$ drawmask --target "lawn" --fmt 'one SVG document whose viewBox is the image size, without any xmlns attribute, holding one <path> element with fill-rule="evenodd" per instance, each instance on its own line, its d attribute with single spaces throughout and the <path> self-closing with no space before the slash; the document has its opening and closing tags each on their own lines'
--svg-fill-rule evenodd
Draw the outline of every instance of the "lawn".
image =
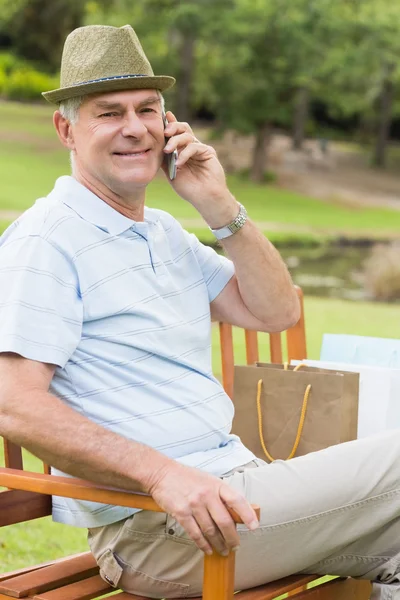
<svg viewBox="0 0 400 600">
<path fill-rule="evenodd" d="M 0 190 L 0 210 L 23 210 L 31 206 L 35 199 L 49 193 L 56 177 L 69 172 L 68 155 L 61 147 L 52 126 L 51 117 L 53 109 L 44 105 L 28 105 L 2 102 L 0 106 L 0 172 L 2 184 Z M 251 217 L 259 222 L 266 234 L 278 230 L 298 232 L 302 235 L 319 234 L 326 236 L 340 232 L 350 235 L 375 235 L 381 237 L 398 232 L 400 228 L 400 212 L 386 209 L 348 207 L 332 202 L 324 202 L 269 185 L 256 185 L 233 175 L 228 177 L 229 186 L 237 198 L 244 203 Z M 148 188 L 148 205 L 168 211 L 183 221 L 188 229 L 194 231 L 201 237 L 210 236 L 196 210 L 189 204 L 179 198 L 164 177 L 160 175 Z"/>
</svg>

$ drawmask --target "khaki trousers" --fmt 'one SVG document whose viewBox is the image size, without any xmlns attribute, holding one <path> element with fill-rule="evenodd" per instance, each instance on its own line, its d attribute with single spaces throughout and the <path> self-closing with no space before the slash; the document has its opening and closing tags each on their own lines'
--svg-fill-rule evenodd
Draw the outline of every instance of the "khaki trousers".
<svg viewBox="0 0 400 600">
<path fill-rule="evenodd" d="M 241 543 L 236 560 L 236 589 L 245 589 L 295 573 L 312 573 L 360 577 L 374 581 L 373 600 L 400 600 L 400 430 L 336 446 L 288 461 L 276 461 L 270 464 L 257 460 L 224 476 L 227 483 L 244 494 L 250 502 L 261 506 L 261 526 L 253 533 L 242 526 L 238 527 Z M 142 511 L 123 521 L 89 530 L 89 544 L 98 563 L 103 578 L 129 592 L 154 598 L 201 596 L 203 556 L 178 523 L 169 515 Z"/>
</svg>

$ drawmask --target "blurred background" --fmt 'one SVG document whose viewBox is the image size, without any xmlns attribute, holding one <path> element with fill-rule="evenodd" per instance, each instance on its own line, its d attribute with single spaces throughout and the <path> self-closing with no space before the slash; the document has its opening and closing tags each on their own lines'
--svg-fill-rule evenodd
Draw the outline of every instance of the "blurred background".
<svg viewBox="0 0 400 600">
<path fill-rule="evenodd" d="M 400 97 L 399 93 L 400 3 L 383 0 L 251 0 L 97 0 L 0 0 L 0 122 L 1 156 L 0 225 L 2 229 L 37 198 L 48 193 L 56 177 L 68 171 L 67 156 L 58 143 L 51 122 L 52 108 L 41 99 L 41 91 L 59 87 L 58 71 L 65 37 L 73 28 L 87 24 L 133 25 L 156 73 L 176 76 L 177 85 L 166 96 L 167 107 L 173 110 L 179 120 L 191 122 L 199 137 L 215 146 L 228 175 L 231 188 L 266 234 L 280 249 L 297 283 L 310 295 L 355 300 L 397 301 L 400 297 L 400 253 L 395 239 L 399 236 Z M 150 189 L 149 203 L 169 210 L 203 241 L 211 244 L 212 237 L 196 212 L 177 198 L 161 176 Z"/>
<path fill-rule="evenodd" d="M 400 172 L 400 2 L 391 0 L 107 0 L 0 0 L 0 232 L 34 201 L 49 192 L 58 176 L 69 173 L 68 153 L 60 146 L 52 125 L 53 108 L 40 97 L 41 92 L 59 87 L 59 67 L 64 39 L 71 30 L 85 24 L 133 25 L 156 74 L 175 75 L 178 84 L 165 95 L 167 107 L 175 112 L 178 120 L 189 121 L 200 139 L 215 146 L 226 171 L 230 189 L 281 252 L 295 280 L 304 290 L 309 358 L 318 358 L 323 333 L 344 333 L 396 338 L 400 336 Z M 24 536 L 15 535 L 21 527 L 3 528 L 0 533 L 0 566 L 6 569 L 84 549 L 84 532 L 55 525 L 47 534 L 47 523 L 33 522 L 24 527 Z M 205 243 L 214 244 L 213 237 L 194 208 L 177 197 L 162 174 L 149 187 L 148 204 L 170 212 Z"/>
</svg>

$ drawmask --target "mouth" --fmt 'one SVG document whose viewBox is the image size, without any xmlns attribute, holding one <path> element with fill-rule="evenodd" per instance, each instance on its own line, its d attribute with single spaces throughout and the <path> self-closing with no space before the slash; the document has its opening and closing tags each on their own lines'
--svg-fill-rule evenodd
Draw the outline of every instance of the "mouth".
<svg viewBox="0 0 400 600">
<path fill-rule="evenodd" d="M 135 151 L 129 151 L 113 152 L 113 155 L 125 157 L 131 158 L 129 157 L 139 157 L 144 156 L 151 150 L 149 149 L 145 149 L 147 150 Z"/>
</svg>

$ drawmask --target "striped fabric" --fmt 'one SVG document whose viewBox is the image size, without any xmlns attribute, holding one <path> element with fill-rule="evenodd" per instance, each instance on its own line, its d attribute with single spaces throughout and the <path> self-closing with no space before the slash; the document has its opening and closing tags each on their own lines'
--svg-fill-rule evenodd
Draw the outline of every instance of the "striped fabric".
<svg viewBox="0 0 400 600">
<path fill-rule="evenodd" d="M 31 359 L 58 365 L 50 390 L 71 407 L 95 422 L 126 437 L 151 446 L 170 457 L 218 476 L 255 458 L 236 437 L 230 434 L 234 406 L 211 371 L 210 303 L 221 291 L 233 275 L 233 263 L 204 246 L 193 236 L 184 231 L 174 218 L 161 210 L 145 209 L 145 222 L 135 222 L 120 214 L 71 177 L 60 177 L 50 195 L 39 200 L 6 231 L 0 241 L 0 351 L 12 351 Z M 84 527 L 97 527 L 125 518 L 134 512 L 130 509 L 59 498 L 53 498 L 53 518 L 58 521 Z"/>
</svg>

